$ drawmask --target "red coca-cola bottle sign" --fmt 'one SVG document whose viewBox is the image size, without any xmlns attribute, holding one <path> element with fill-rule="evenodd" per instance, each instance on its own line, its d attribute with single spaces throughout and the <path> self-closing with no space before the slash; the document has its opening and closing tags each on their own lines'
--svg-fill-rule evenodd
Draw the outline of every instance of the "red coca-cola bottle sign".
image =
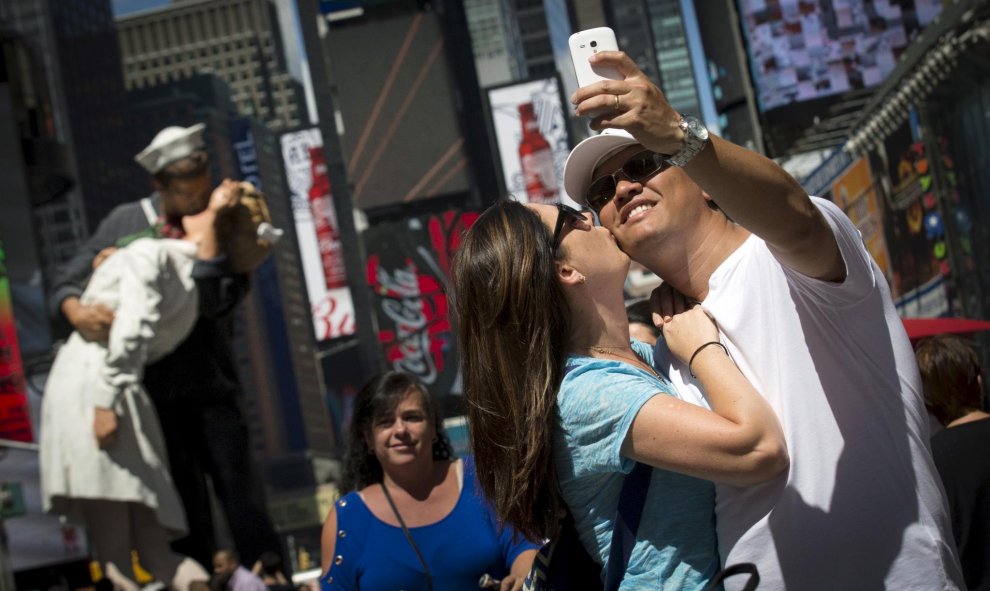
<svg viewBox="0 0 990 591">
<path fill-rule="evenodd" d="M 342 248 L 332 198 L 331 187 L 322 148 L 312 146 L 309 150 L 311 167 L 312 181 L 308 196 L 315 227 L 317 241 L 327 289 L 346 287 L 346 273 L 344 265 Z"/>
<path fill-rule="evenodd" d="M 540 131 L 535 115 L 533 103 L 523 103 L 518 106 L 522 128 L 522 135 L 519 147 L 519 154 L 522 175 L 529 201 L 540 203 L 555 203 L 558 198 L 558 188 L 553 153 L 550 145 Z"/>
</svg>

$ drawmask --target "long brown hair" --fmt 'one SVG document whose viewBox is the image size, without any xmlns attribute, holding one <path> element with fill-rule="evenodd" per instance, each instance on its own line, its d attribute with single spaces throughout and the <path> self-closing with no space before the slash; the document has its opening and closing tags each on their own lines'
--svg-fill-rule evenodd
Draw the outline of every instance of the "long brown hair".
<svg viewBox="0 0 990 591">
<path fill-rule="evenodd" d="M 551 447 L 553 426 L 556 421 L 556 396 L 564 368 L 570 313 L 562 288 L 556 278 L 551 234 L 537 213 L 516 202 L 500 201 L 484 212 L 466 234 L 455 258 L 453 268 L 457 330 L 462 359 L 463 381 L 472 448 L 475 455 L 480 485 L 502 522 L 511 524 L 528 538 L 536 540 L 555 535 L 558 530 L 558 515 L 564 506 L 558 488 Z"/>
</svg>

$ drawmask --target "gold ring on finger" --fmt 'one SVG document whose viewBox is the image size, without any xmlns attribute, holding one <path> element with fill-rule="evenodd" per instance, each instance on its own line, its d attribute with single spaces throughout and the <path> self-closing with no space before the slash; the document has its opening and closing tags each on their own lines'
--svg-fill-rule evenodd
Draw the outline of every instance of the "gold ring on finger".
<svg viewBox="0 0 990 591">
<path fill-rule="evenodd" d="M 620 105 L 619 100 L 619 96 L 617 95 L 613 95 L 614 97 L 615 105 L 614 103 L 614 108 L 615 110 L 619 110 Z"/>
</svg>

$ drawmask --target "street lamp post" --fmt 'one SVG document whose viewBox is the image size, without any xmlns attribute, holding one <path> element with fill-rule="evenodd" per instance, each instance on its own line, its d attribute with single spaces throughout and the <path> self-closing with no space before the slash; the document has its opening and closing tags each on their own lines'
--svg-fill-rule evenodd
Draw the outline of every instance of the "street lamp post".
<svg viewBox="0 0 990 591">
<path fill-rule="evenodd" d="M 332 192 L 343 250 L 347 281 L 351 291 L 353 301 L 358 351 L 361 367 L 361 375 L 367 378 L 383 369 L 383 362 L 377 338 L 376 322 L 365 274 L 365 256 L 363 244 L 357 232 L 354 219 L 350 185 L 347 179 L 342 147 L 337 130 L 333 98 L 329 82 L 328 70 L 318 27 L 318 19 L 323 18 L 319 11 L 318 0 L 297 0 L 297 7 L 304 47 L 308 61 L 320 131 L 323 138 L 323 150 Z"/>
</svg>

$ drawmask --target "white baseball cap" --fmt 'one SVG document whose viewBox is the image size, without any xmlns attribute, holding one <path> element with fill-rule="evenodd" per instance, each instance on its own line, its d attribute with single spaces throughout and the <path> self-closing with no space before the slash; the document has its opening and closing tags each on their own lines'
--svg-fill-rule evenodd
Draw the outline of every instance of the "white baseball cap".
<svg viewBox="0 0 990 591">
<path fill-rule="evenodd" d="M 203 136 L 205 124 L 199 123 L 187 128 L 176 126 L 171 126 L 161 130 L 144 150 L 135 156 L 135 160 L 146 170 L 152 174 L 156 174 L 173 162 L 189 156 L 197 151 L 205 149 L 205 142 Z"/>
<path fill-rule="evenodd" d="M 564 169 L 564 188 L 570 198 L 579 204 L 587 205 L 585 196 L 591 183 L 594 170 L 604 161 L 628 146 L 640 144 L 633 136 L 624 130 L 608 128 L 604 130 L 599 134 L 588 138 L 579 143 L 571 152 L 566 161 Z"/>
</svg>

